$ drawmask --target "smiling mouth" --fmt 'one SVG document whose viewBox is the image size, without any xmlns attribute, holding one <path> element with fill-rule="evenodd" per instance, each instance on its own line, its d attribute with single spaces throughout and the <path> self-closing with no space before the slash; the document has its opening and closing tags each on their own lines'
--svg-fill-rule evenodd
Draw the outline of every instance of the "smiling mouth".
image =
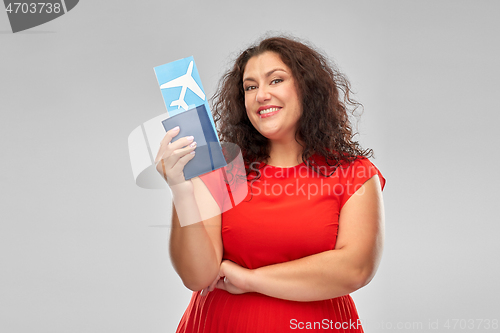
<svg viewBox="0 0 500 333">
<path fill-rule="evenodd" d="M 281 109 L 281 108 L 276 107 L 272 107 L 264 110 L 262 110 L 257 113 L 261 115 L 273 112 L 275 112 Z"/>
</svg>

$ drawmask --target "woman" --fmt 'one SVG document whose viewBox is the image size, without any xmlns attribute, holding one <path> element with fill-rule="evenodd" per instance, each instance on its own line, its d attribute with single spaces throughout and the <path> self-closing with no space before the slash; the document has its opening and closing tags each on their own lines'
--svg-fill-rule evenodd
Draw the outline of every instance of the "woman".
<svg viewBox="0 0 500 333">
<path fill-rule="evenodd" d="M 191 136 L 172 141 L 179 129 L 167 132 L 157 156 L 157 168 L 172 188 L 174 202 L 170 248 L 173 265 L 186 286 L 195 292 L 178 328 L 178 332 L 286 332 L 302 329 L 321 331 L 363 332 L 355 306 L 349 294 L 365 285 L 373 278 L 380 260 L 383 242 L 383 207 L 381 191 L 386 181 L 368 158 L 372 150 L 363 150 L 352 139 L 353 135 L 348 116 L 348 106 L 356 108 L 358 104 L 350 99 L 348 81 L 315 50 L 290 38 L 276 37 L 266 39 L 244 51 L 237 59 L 233 67 L 224 77 L 214 103 L 214 114 L 221 141 L 235 143 L 241 148 L 248 177 L 248 197 L 230 210 L 206 219 L 200 216 L 200 200 L 211 211 L 221 206 L 210 194 L 216 197 L 220 188 L 204 176 L 185 181 L 182 172 L 184 165 L 193 158 L 196 145 Z M 203 221 L 194 223 L 181 227 L 180 221 Z M 213 199 L 198 200 L 204 195 Z"/>
</svg>

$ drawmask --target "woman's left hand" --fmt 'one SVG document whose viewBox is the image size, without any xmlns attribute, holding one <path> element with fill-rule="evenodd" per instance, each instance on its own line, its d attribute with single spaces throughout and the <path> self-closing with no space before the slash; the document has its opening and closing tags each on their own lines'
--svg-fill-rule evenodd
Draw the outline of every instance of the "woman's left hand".
<svg viewBox="0 0 500 333">
<path fill-rule="evenodd" d="M 251 292 L 248 287 L 248 279 L 250 278 L 250 274 L 252 270 L 244 268 L 237 264 L 229 260 L 223 260 L 220 266 L 219 275 L 210 286 L 202 291 L 202 296 L 208 294 L 208 291 L 212 291 L 216 288 L 224 290 L 232 294 L 242 294 L 247 292 Z"/>
</svg>

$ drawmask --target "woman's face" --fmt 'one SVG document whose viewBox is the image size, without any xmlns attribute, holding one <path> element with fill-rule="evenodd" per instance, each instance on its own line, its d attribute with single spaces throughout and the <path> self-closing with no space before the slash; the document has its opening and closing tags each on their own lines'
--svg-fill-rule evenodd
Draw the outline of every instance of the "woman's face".
<svg viewBox="0 0 500 333">
<path fill-rule="evenodd" d="M 302 105 L 291 70 L 282 61 L 279 55 L 273 52 L 268 51 L 256 56 L 252 57 L 247 62 L 243 76 L 243 86 L 245 93 L 245 106 L 248 117 L 253 125 L 262 135 L 271 140 L 285 141 L 290 140 L 294 140 L 295 134 L 302 111 Z"/>
</svg>

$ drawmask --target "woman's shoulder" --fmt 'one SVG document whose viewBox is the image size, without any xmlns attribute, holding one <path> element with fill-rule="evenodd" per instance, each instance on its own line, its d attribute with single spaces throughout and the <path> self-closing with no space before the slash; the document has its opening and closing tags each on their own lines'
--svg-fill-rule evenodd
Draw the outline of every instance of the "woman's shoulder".
<svg viewBox="0 0 500 333">
<path fill-rule="evenodd" d="M 313 166 L 324 175 L 329 176 L 338 177 L 341 182 L 364 182 L 375 175 L 379 176 L 382 188 L 385 186 L 385 179 L 380 171 L 371 160 L 367 157 L 359 155 L 355 156 L 348 156 L 348 154 L 332 152 L 331 158 L 315 153 L 310 159 Z"/>
<path fill-rule="evenodd" d="M 356 192 L 367 181 L 377 175 L 380 183 L 381 190 L 383 190 L 387 181 L 379 169 L 375 165 L 375 164 L 366 157 L 362 156 L 358 156 L 352 161 L 337 169 L 337 171 L 340 182 L 342 183 L 347 190 L 347 194 Z M 351 196 L 349 194 L 344 198 L 343 203 Z"/>
</svg>

